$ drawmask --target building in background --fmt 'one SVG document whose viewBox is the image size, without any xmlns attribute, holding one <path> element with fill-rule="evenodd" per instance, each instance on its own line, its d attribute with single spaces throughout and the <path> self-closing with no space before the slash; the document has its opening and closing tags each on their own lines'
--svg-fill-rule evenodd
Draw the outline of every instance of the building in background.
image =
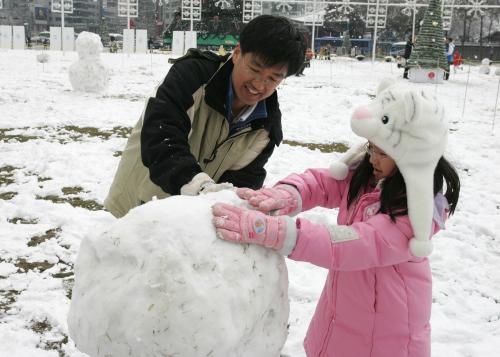
<svg viewBox="0 0 500 357">
<path fill-rule="evenodd" d="M 61 26 L 61 13 L 51 13 L 51 0 L 3 0 L 3 8 L 0 12 L 0 24 L 4 25 L 21 26 L 25 26 L 27 36 L 32 36 L 44 31 L 48 31 L 51 26 Z M 74 10 L 72 14 L 65 14 L 65 26 L 74 27 L 76 33 L 83 31 L 97 32 L 99 28 L 99 8 L 98 3 L 94 0 L 73 0 L 73 6 Z"/>
</svg>

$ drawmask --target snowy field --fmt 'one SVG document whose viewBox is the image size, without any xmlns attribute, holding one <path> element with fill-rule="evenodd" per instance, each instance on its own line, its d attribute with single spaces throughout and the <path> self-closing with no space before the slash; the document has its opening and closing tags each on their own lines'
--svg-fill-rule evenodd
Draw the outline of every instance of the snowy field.
<svg viewBox="0 0 500 357">
<path fill-rule="evenodd" d="M 105 53 L 102 60 L 113 70 L 110 85 L 104 94 L 88 94 L 73 92 L 68 77 L 68 68 L 77 58 L 76 52 L 50 53 L 49 63 L 38 64 L 35 51 L 1 51 L 0 59 L 0 357 L 83 356 L 69 339 L 66 318 L 70 302 L 73 266 L 82 238 L 94 234 L 115 219 L 101 208 L 129 133 L 143 109 L 144 102 L 169 70 L 168 57 L 162 54 L 126 55 Z M 431 261 L 434 279 L 432 322 L 432 357 L 499 357 L 500 336 L 500 107 L 496 114 L 496 128 L 493 123 L 499 76 L 479 74 L 478 67 L 466 67 L 442 85 L 420 85 L 438 96 L 446 105 L 450 128 L 449 146 L 446 155 L 455 165 L 461 178 L 462 189 L 458 210 L 434 241 L 435 246 Z M 332 61 L 314 61 L 303 77 L 289 77 L 279 88 L 285 143 L 278 148 L 268 164 L 268 186 L 291 172 L 300 172 L 309 167 L 324 167 L 337 157 L 337 153 L 326 151 L 337 143 L 350 145 L 360 140 L 350 131 L 348 121 L 354 108 L 370 100 L 379 81 L 386 76 L 402 81 L 402 71 L 393 63 L 371 63 L 336 59 Z M 290 284 L 289 293 L 291 306 L 289 338 L 281 354 L 292 357 L 304 357 L 302 341 L 326 277 L 326 271 L 308 264 L 287 261 Z M 336 211 L 314 210 L 303 215 L 312 218 L 321 214 L 335 215 Z"/>
</svg>

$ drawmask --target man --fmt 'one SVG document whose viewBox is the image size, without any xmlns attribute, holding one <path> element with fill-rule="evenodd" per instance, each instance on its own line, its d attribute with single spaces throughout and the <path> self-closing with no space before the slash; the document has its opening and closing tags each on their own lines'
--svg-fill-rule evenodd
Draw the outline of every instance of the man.
<svg viewBox="0 0 500 357">
<path fill-rule="evenodd" d="M 448 62 L 448 64 L 452 64 L 453 60 L 453 56 L 455 48 L 455 45 L 452 38 L 451 37 L 447 37 L 446 40 L 446 54 Z"/>
<path fill-rule="evenodd" d="M 446 37 L 445 40 L 445 48 L 447 60 L 447 69 L 444 74 L 444 79 L 447 80 L 449 79 L 450 69 L 450 67 L 453 63 L 453 55 L 455 47 L 455 43 L 454 45 L 453 40 L 451 37 Z"/>
<path fill-rule="evenodd" d="M 408 79 L 409 66 L 408 68 L 407 63 L 407 62 L 411 55 L 411 54 L 413 47 L 412 37 L 409 37 L 405 45 L 405 48 L 403 56 L 404 60 L 404 71 L 403 78 Z"/>
<path fill-rule="evenodd" d="M 262 187 L 266 174 L 264 167 L 274 149 L 282 141 L 281 114 L 277 98 L 276 87 L 288 76 L 295 74 L 303 63 L 305 52 L 305 42 L 299 30 L 286 18 L 267 15 L 262 15 L 249 22 L 241 32 L 240 39 L 231 56 L 219 56 L 213 53 L 190 50 L 187 55 L 176 61 L 153 97 L 148 100 L 142 116 L 132 131 L 104 205 L 116 217 L 124 216 L 131 208 L 156 198 L 162 198 L 178 194 L 195 195 L 204 192 L 212 192 L 232 186 L 258 188 Z"/>
</svg>

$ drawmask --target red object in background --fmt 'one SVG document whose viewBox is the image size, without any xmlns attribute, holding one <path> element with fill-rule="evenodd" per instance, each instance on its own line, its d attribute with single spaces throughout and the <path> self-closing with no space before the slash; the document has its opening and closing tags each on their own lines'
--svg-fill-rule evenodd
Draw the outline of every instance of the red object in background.
<svg viewBox="0 0 500 357">
<path fill-rule="evenodd" d="M 428 76 L 430 79 L 434 79 L 435 75 L 435 73 L 434 72 L 430 72 L 429 71 Z"/>
<path fill-rule="evenodd" d="M 136 27 L 136 24 L 134 20 L 132 19 L 130 19 L 130 28 L 132 29 Z"/>
<path fill-rule="evenodd" d="M 459 66 L 463 63 L 463 59 L 460 55 L 458 51 L 455 51 L 453 57 L 453 65 L 455 66 Z"/>
</svg>

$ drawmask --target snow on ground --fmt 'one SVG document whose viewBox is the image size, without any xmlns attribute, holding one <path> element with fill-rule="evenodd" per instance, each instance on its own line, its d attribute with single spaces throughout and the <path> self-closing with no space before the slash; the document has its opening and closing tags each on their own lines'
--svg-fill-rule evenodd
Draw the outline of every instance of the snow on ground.
<svg viewBox="0 0 500 357">
<path fill-rule="evenodd" d="M 82 237 L 95 234 L 115 219 L 102 210 L 102 203 L 112 179 L 129 130 L 135 123 L 144 107 L 144 101 L 164 77 L 170 66 L 164 54 L 127 55 L 105 53 L 101 59 L 112 71 L 109 87 L 101 94 L 73 92 L 68 77 L 68 68 L 77 58 L 76 52 L 49 52 L 49 63 L 36 62 L 36 51 L 0 51 L 0 357 L 83 356 L 68 338 L 67 318 L 72 284 L 72 269 Z M 434 252 L 431 258 L 434 280 L 432 323 L 433 333 L 433 357 L 497 357 L 500 344 L 500 187 L 500 143 L 499 139 L 500 107 L 496 113 L 496 127 L 493 123 L 499 76 L 478 74 L 478 66 L 465 66 L 464 70 L 452 75 L 450 81 L 440 85 L 417 85 L 436 94 L 446 105 L 450 126 L 449 146 L 446 155 L 454 163 L 461 177 L 462 189 L 458 210 L 435 240 Z M 302 144 L 351 144 L 360 140 L 350 131 L 348 121 L 354 108 L 369 101 L 380 79 L 390 76 L 402 81 L 402 72 L 395 63 L 351 61 L 337 58 L 333 61 L 314 61 L 303 77 L 289 77 L 279 88 L 285 140 L 268 163 L 268 185 L 290 173 L 329 164 L 338 154 L 309 149 Z M 282 354 L 292 357 L 304 357 L 302 341 L 326 277 L 324 270 L 305 263 L 287 261 L 290 283 L 290 333 Z M 303 215 L 311 219 L 326 214 L 334 221 L 336 212 L 316 209 Z"/>
</svg>

